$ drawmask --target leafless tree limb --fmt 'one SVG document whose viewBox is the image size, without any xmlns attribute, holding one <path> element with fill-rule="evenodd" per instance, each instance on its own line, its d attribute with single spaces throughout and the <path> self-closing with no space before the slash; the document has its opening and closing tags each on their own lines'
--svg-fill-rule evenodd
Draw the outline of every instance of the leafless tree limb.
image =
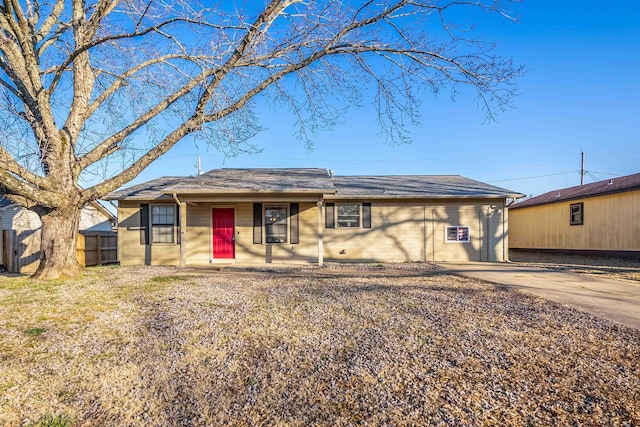
<svg viewBox="0 0 640 427">
<path fill-rule="evenodd" d="M 0 122 L 6 126 L 0 133 L 0 188 L 44 215 L 72 211 L 128 182 L 188 134 L 209 139 L 208 143 L 228 153 L 241 152 L 260 127 L 253 105 L 258 97 L 287 105 L 295 117 L 300 136 L 308 145 L 315 130 L 333 126 L 347 107 L 362 104 L 363 94 L 374 88 L 380 126 L 392 141 L 407 142 L 406 123 L 416 121 L 419 102 L 414 89 L 424 85 L 436 92 L 445 87 L 471 87 L 488 118 L 509 105 L 515 93 L 512 85 L 522 70 L 493 52 L 493 45 L 475 37 L 473 30 L 459 27 L 455 19 L 466 10 L 483 12 L 506 20 L 515 20 L 500 0 L 393 0 L 342 2 L 326 0 L 262 0 L 258 2 L 219 1 L 215 2 L 132 0 L 4 0 L 0 8 Z M 103 181 L 83 190 L 79 183 L 90 171 L 105 170 L 119 154 L 124 164 L 118 171 L 111 170 Z"/>
</svg>

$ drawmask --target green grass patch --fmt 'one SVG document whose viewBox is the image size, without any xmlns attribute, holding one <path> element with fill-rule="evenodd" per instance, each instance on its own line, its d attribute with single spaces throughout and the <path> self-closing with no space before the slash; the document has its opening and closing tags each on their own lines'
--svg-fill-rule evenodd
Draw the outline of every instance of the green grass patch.
<svg viewBox="0 0 640 427">
<path fill-rule="evenodd" d="M 46 328 L 37 327 L 33 328 L 27 329 L 23 331 L 26 335 L 31 336 L 38 336 L 48 331 L 48 329 Z"/>
<path fill-rule="evenodd" d="M 21 276 L 17 277 L 12 277 L 0 278 L 0 289 L 9 290 L 18 290 L 33 285 L 33 281 L 29 278 L 25 276 Z"/>
<path fill-rule="evenodd" d="M 41 418 L 38 422 L 34 424 L 28 425 L 28 427 L 71 427 L 75 424 L 72 418 L 64 415 L 52 416 L 54 415 L 46 415 Z"/>
<path fill-rule="evenodd" d="M 151 282 L 160 283 L 170 283 L 185 280 L 187 277 L 179 275 L 164 275 L 162 276 L 155 276 L 150 279 Z"/>
</svg>

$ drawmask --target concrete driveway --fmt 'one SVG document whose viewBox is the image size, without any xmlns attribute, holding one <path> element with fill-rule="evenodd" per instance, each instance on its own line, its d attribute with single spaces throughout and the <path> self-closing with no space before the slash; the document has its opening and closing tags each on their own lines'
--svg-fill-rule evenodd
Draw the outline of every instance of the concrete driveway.
<svg viewBox="0 0 640 427">
<path fill-rule="evenodd" d="M 440 266 L 453 273 L 515 288 L 544 298 L 558 303 L 567 305 L 592 314 L 633 328 L 640 329 L 640 283 L 613 280 L 599 277 L 544 269 L 509 263 L 484 263 L 439 263 Z"/>
</svg>

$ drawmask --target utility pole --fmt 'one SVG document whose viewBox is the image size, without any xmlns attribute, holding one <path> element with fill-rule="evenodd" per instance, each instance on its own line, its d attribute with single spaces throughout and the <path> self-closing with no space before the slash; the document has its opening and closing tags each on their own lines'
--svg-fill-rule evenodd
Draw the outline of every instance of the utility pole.
<svg viewBox="0 0 640 427">
<path fill-rule="evenodd" d="M 584 162 L 584 152 L 585 151 L 581 150 L 581 186 L 584 185 L 584 177 L 585 173 Z"/>
<path fill-rule="evenodd" d="M 198 153 L 197 157 L 197 161 L 196 165 L 195 165 L 197 169 L 197 173 L 198 175 L 202 175 L 201 162 L 200 156 Z"/>
</svg>

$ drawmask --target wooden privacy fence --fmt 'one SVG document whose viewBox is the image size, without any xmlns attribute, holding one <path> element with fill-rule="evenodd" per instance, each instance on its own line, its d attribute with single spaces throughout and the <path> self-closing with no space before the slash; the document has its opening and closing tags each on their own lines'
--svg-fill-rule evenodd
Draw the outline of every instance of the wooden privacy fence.
<svg viewBox="0 0 640 427">
<path fill-rule="evenodd" d="M 23 230 L 19 232 L 15 230 L 2 230 L 2 263 L 7 271 L 14 273 L 33 273 L 37 268 L 40 258 L 40 229 L 34 230 Z"/>
<path fill-rule="evenodd" d="M 18 233 L 14 230 L 2 230 L 2 252 L 2 264 L 7 271 L 17 273 L 33 273 L 37 269 L 40 259 L 40 229 L 34 230 L 24 230 Z M 105 231 L 93 232 L 81 231 L 77 239 L 76 256 L 81 266 L 91 266 L 118 262 L 117 255 L 117 233 Z"/>
<path fill-rule="evenodd" d="M 117 233 L 113 232 L 79 232 L 76 250 L 76 255 L 79 263 L 83 266 L 91 266 L 114 263 L 118 262 L 117 255 Z"/>
</svg>

